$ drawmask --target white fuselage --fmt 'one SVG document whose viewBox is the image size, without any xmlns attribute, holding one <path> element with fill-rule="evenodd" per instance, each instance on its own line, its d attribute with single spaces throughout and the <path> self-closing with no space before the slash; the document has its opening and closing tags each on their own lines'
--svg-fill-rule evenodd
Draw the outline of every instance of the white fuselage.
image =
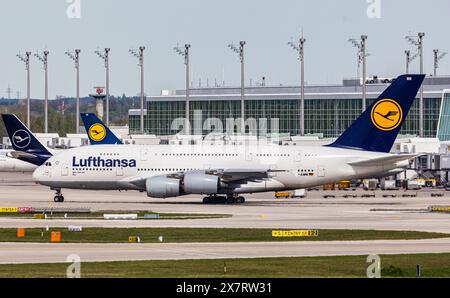
<svg viewBox="0 0 450 298">
<path fill-rule="evenodd" d="M 138 187 L 128 184 L 127 181 L 177 173 L 185 173 L 191 171 L 216 170 L 272 170 L 270 178 L 252 181 L 233 186 L 232 193 L 247 193 L 296 189 L 315 186 L 342 180 L 377 176 L 408 165 L 408 160 L 404 161 L 363 167 L 355 167 L 348 164 L 350 162 L 365 160 L 392 155 L 390 154 L 317 146 L 312 147 L 265 145 L 256 146 L 214 145 L 186 145 L 182 146 L 160 145 L 143 146 L 135 145 L 97 145 L 66 150 L 51 158 L 34 172 L 33 177 L 36 182 L 56 189 L 66 188 L 79 189 L 119 190 L 130 189 L 145 191 L 145 187 Z"/>
<path fill-rule="evenodd" d="M 9 156 L 9 153 L 13 150 L 0 150 L 0 172 L 32 172 L 38 168 L 37 166 L 32 164 Z"/>
</svg>

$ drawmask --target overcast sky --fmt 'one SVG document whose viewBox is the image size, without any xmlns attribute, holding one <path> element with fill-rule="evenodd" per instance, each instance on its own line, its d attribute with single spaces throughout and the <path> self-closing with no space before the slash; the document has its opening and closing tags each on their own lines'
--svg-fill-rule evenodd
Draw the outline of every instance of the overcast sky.
<svg viewBox="0 0 450 298">
<path fill-rule="evenodd" d="M 177 43 L 181 45 L 187 42 L 191 44 L 191 63 L 193 80 L 197 86 L 200 77 L 204 86 L 208 78 L 210 83 L 225 81 L 227 86 L 239 84 L 239 61 L 237 55 L 227 48 L 228 43 L 246 39 L 246 83 L 251 79 L 255 82 L 266 75 L 268 85 L 285 85 L 298 84 L 299 68 L 295 52 L 285 44 L 292 38 L 297 39 L 302 29 L 306 39 L 306 81 L 311 84 L 339 83 L 343 78 L 356 76 L 356 51 L 347 40 L 351 37 L 358 37 L 362 34 L 368 34 L 368 74 L 383 76 L 395 76 L 405 71 L 404 50 L 410 48 L 403 36 L 425 31 L 425 71 L 432 74 L 433 62 L 433 47 L 450 51 L 450 33 L 448 25 L 450 14 L 450 0 L 421 1 L 417 0 L 381 0 L 380 18 L 369 18 L 367 12 L 369 5 L 366 0 L 316 0 L 312 1 L 300 0 L 129 0 L 125 1 L 89 0 L 2 0 L 0 6 L 0 25 L 2 44 L 0 59 L 0 97 L 5 96 L 8 85 L 15 91 L 20 90 L 21 96 L 25 95 L 25 67 L 15 56 L 18 52 L 50 50 L 49 64 L 50 98 L 60 95 L 73 96 L 75 92 L 75 73 L 72 62 L 63 53 L 68 49 L 81 48 L 81 94 L 86 95 L 92 91 L 93 86 L 104 85 L 104 68 L 102 62 L 93 52 L 98 48 L 111 47 L 111 95 L 136 95 L 139 91 L 139 75 L 136 58 L 130 56 L 127 49 L 145 45 L 146 72 L 145 89 L 147 94 L 159 94 L 161 89 L 184 89 L 184 62 L 172 49 Z M 43 71 L 40 63 L 34 57 L 31 64 L 32 74 L 32 98 L 43 98 Z M 80 18 L 69 18 L 67 12 L 71 1 L 81 1 Z M 440 73 L 450 74 L 450 56 L 441 61 Z M 411 65 L 412 71 L 418 70 L 418 60 Z M 71 11 L 70 17 L 77 17 L 77 11 Z"/>
</svg>

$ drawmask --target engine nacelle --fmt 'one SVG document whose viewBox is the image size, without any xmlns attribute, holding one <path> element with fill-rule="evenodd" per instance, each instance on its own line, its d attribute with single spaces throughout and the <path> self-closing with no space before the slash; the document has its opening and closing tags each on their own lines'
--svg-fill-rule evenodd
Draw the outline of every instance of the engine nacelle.
<svg viewBox="0 0 450 298">
<path fill-rule="evenodd" d="M 220 181 L 218 176 L 213 175 L 209 175 L 201 172 L 189 172 L 184 175 L 184 192 L 187 194 L 216 194 L 218 193 Z"/>
<path fill-rule="evenodd" d="M 169 178 L 165 176 L 155 176 L 147 179 L 146 182 L 146 186 L 147 196 L 157 198 L 161 198 L 174 197 L 182 195 L 180 189 L 180 180 L 175 178 Z"/>
</svg>

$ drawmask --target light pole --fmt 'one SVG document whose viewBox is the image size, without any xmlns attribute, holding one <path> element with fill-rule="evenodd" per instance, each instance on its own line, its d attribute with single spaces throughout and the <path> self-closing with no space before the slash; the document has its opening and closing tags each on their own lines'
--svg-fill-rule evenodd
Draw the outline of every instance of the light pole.
<svg viewBox="0 0 450 298">
<path fill-rule="evenodd" d="M 76 73 L 76 131 L 77 135 L 80 131 L 79 130 L 80 125 L 79 121 L 80 115 L 80 99 L 79 72 L 79 55 L 81 51 L 80 49 L 75 49 L 75 53 L 68 52 L 70 51 L 65 52 L 66 55 L 71 59 L 72 59 L 75 65 Z"/>
<path fill-rule="evenodd" d="M 239 45 L 239 49 L 236 45 L 232 44 L 229 44 L 228 47 L 233 51 L 237 53 L 238 53 L 240 59 L 241 65 L 241 134 L 244 135 L 245 133 L 245 91 L 244 60 L 244 47 L 246 43 L 245 41 L 240 41 Z"/>
<path fill-rule="evenodd" d="M 23 56 L 20 54 L 15 55 L 22 61 L 26 64 L 25 65 L 27 73 L 27 126 L 30 130 L 31 129 L 30 126 L 30 58 L 31 52 L 27 51 L 25 54 L 25 56 Z"/>
<path fill-rule="evenodd" d="M 416 59 L 419 54 L 417 51 L 412 57 L 411 55 L 411 51 L 409 50 L 405 50 L 406 60 L 406 74 L 409 74 L 409 65 L 412 61 Z"/>
<path fill-rule="evenodd" d="M 189 52 L 191 45 L 189 44 L 185 44 L 184 49 L 184 51 L 182 48 L 178 47 L 174 47 L 174 51 L 183 56 L 185 61 L 184 61 L 186 68 L 186 73 L 185 77 L 186 81 L 186 94 L 185 113 L 185 131 L 187 135 L 190 135 L 191 130 L 190 129 L 190 113 L 189 102 L 190 98 L 189 77 Z"/>
<path fill-rule="evenodd" d="M 363 74 L 363 83 L 362 92 L 363 96 L 362 101 L 362 111 L 364 112 L 366 109 L 366 64 L 366 45 L 367 35 L 361 35 L 361 52 L 362 56 Z"/>
<path fill-rule="evenodd" d="M 417 55 L 419 55 L 420 59 L 420 74 L 424 74 L 423 63 L 423 39 L 425 35 L 425 33 L 421 32 L 419 32 L 417 36 L 417 40 L 415 36 L 407 36 L 405 37 L 408 42 L 412 45 L 417 47 Z M 424 112 L 423 91 L 423 84 L 420 88 L 419 110 L 419 136 L 422 137 L 424 136 Z"/>
<path fill-rule="evenodd" d="M 298 58 L 300 61 L 301 67 L 300 72 L 301 76 L 300 93 L 300 135 L 303 136 L 305 135 L 305 123 L 304 106 L 305 96 L 304 87 L 305 83 L 304 76 L 304 45 L 306 41 L 306 39 L 302 36 L 299 40 L 299 41 L 298 45 L 292 42 L 288 42 L 288 45 L 296 51 L 297 51 L 299 56 Z"/>
<path fill-rule="evenodd" d="M 446 52 L 442 52 L 438 49 L 434 49 L 433 51 L 434 55 L 434 77 L 438 76 L 437 75 L 437 68 L 439 68 L 439 61 L 445 57 L 448 53 Z"/>
<path fill-rule="evenodd" d="M 129 51 L 132 55 L 138 58 L 139 60 L 138 66 L 140 67 L 141 73 L 141 97 L 140 101 L 141 101 L 140 122 L 140 128 L 141 134 L 144 134 L 144 108 L 145 104 L 144 85 L 144 52 L 145 48 L 144 46 L 140 46 L 138 51 L 131 49 Z"/>
<path fill-rule="evenodd" d="M 37 53 L 34 54 L 35 57 L 43 63 L 43 65 L 45 80 L 44 85 L 45 83 L 45 93 L 44 122 L 44 129 L 45 133 L 48 133 L 48 59 L 49 51 L 45 50 L 42 56 Z"/>
<path fill-rule="evenodd" d="M 110 96 L 109 89 L 109 56 L 110 48 L 105 48 L 103 53 L 97 50 L 95 52 L 100 58 L 104 60 L 105 67 L 106 71 L 106 88 L 105 86 L 106 92 L 106 125 L 109 126 L 109 94 Z"/>
<path fill-rule="evenodd" d="M 367 35 L 361 35 L 361 39 L 358 39 L 352 38 L 348 40 L 352 43 L 352 45 L 358 49 L 357 54 L 358 76 L 359 78 L 359 72 L 360 66 L 362 63 L 363 68 L 362 79 L 362 111 L 363 113 L 366 109 L 366 59 L 369 55 L 371 55 L 366 52 L 366 45 Z"/>
<path fill-rule="evenodd" d="M 409 64 L 411 60 L 410 61 L 411 57 L 410 54 L 411 54 L 410 50 L 406 50 L 404 51 L 406 58 L 406 69 L 405 73 L 408 74 L 409 74 Z"/>
</svg>

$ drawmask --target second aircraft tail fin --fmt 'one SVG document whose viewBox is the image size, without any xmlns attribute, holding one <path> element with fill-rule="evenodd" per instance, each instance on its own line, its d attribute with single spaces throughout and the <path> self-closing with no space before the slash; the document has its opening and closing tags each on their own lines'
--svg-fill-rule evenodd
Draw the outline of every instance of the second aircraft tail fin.
<svg viewBox="0 0 450 298">
<path fill-rule="evenodd" d="M 81 113 L 80 115 L 85 126 L 86 132 L 89 138 L 91 145 L 106 144 L 122 144 L 122 142 L 95 114 L 91 113 Z"/>
</svg>

